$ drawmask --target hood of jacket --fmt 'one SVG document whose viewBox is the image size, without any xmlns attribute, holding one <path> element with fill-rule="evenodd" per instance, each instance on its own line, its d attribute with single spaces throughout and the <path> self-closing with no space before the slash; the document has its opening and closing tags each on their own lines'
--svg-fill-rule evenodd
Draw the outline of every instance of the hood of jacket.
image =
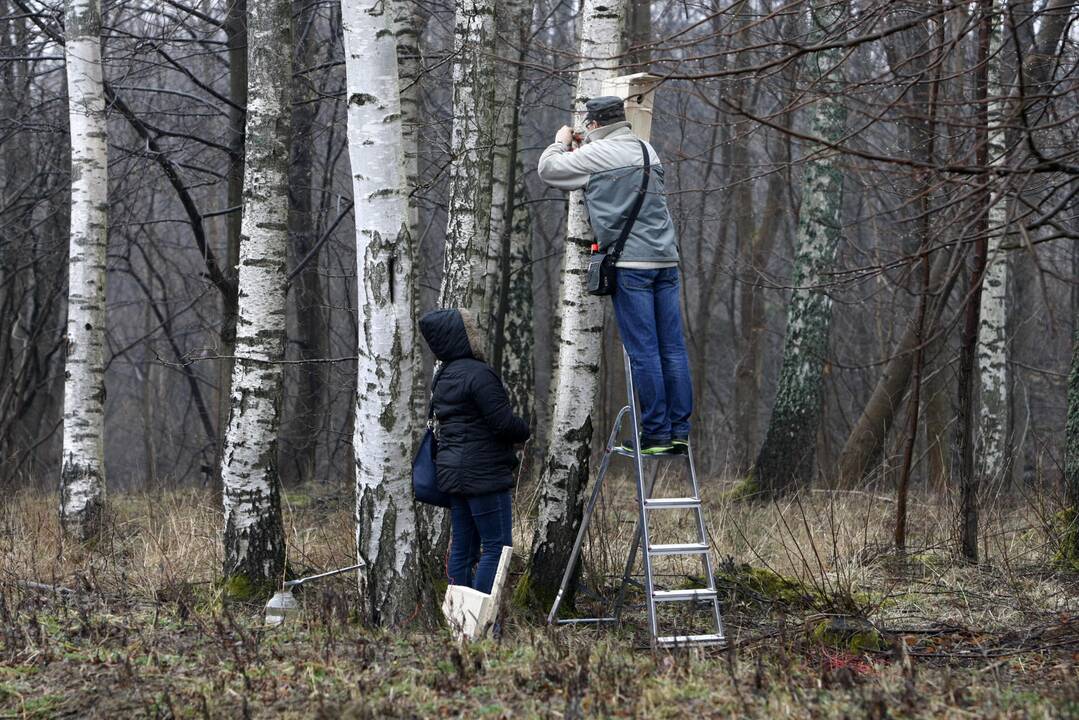
<svg viewBox="0 0 1079 720">
<path fill-rule="evenodd" d="M 454 308 L 431 311 L 422 316 L 419 322 L 419 329 L 425 340 L 437 359 L 443 363 L 466 358 L 482 360 L 483 356 L 478 329 L 473 316 L 468 310 Z"/>
</svg>

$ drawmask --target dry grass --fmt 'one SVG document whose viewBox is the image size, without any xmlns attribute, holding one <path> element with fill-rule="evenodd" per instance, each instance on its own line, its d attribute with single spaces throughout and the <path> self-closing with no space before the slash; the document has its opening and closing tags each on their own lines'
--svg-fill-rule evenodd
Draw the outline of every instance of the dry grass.
<svg viewBox="0 0 1079 720">
<path fill-rule="evenodd" d="M 55 516 L 55 498 L 17 493 L 0 510 L 0 717 L 162 716 L 424 717 L 442 715 L 505 717 L 682 717 L 1079 717 L 1077 577 L 1050 570 L 1050 511 L 1020 496 L 1000 496 L 984 514 L 984 563 L 968 567 L 954 558 L 954 510 L 946 498 L 931 494 L 912 497 L 909 553 L 900 560 L 889 550 L 893 505 L 886 493 L 813 491 L 775 506 L 727 500 L 732 484 L 713 479 L 703 485 L 713 544 L 719 557 L 732 652 L 653 653 L 639 649 L 643 639 L 631 613 L 627 627 L 609 631 L 542 628 L 531 613 L 511 608 L 499 639 L 458 650 L 443 632 L 391 632 L 361 627 L 352 621 L 355 599 L 349 580 L 329 580 L 307 592 L 303 621 L 290 629 L 265 631 L 258 606 L 223 605 L 218 591 L 220 509 L 208 495 L 193 492 L 113 496 L 111 531 L 94 550 L 64 545 Z M 291 492 L 286 513 L 290 569 L 299 572 L 347 565 L 354 556 L 350 497 Z M 630 485 L 617 479 L 596 516 L 597 532 L 586 550 L 591 584 L 609 590 L 619 577 L 635 519 Z M 807 635 L 806 626 L 838 612 L 861 615 L 881 630 L 890 649 L 859 651 L 823 645 Z M 662 569 L 670 585 L 700 577 L 700 565 L 672 563 Z M 656 533 L 685 539 L 689 517 L 673 515 Z M 673 477 L 660 477 L 658 494 L 680 495 Z M 747 567 L 775 580 L 772 585 L 748 582 Z M 523 548 L 531 530 L 522 522 L 514 534 Z M 517 511 L 525 515 L 530 495 L 520 492 Z M 73 590 L 49 592 L 29 582 Z"/>
</svg>

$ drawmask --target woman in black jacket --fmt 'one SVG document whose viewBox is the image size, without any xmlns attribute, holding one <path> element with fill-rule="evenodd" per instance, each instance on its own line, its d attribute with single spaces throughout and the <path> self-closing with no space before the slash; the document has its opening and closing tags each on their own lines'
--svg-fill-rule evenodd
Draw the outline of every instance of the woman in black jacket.
<svg viewBox="0 0 1079 720">
<path fill-rule="evenodd" d="M 481 337 L 473 317 L 467 310 L 447 309 L 428 312 L 419 320 L 420 331 L 437 359 L 443 363 L 433 384 L 432 405 L 437 428 L 438 448 L 436 460 L 439 489 L 453 495 L 451 507 L 451 542 L 446 571 L 452 584 L 468 586 L 485 593 L 490 592 L 503 546 L 512 546 L 511 489 L 514 483 L 513 470 L 518 462 L 512 445 L 526 441 L 530 434 L 527 422 L 513 414 L 504 386 L 492 367 L 483 361 Z"/>
</svg>

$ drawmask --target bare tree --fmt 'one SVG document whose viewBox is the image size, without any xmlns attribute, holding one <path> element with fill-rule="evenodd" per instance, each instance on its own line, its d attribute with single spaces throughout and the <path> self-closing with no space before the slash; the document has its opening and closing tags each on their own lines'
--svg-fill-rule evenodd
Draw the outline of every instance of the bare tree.
<svg viewBox="0 0 1079 720">
<path fill-rule="evenodd" d="M 64 429 L 60 516 L 65 531 L 76 538 L 90 539 L 100 531 L 105 501 L 104 430 L 105 374 L 104 368 L 108 166 L 104 84 L 101 54 L 101 17 L 99 0 L 69 0 L 65 6 L 65 54 L 68 85 L 71 150 L 71 219 L 70 223 L 66 379 L 64 391 Z"/>
<path fill-rule="evenodd" d="M 603 307 L 601 299 L 586 293 L 585 283 L 592 236 L 582 190 L 569 194 L 569 210 L 558 309 L 561 320 L 553 395 L 552 427 L 542 469 L 538 514 L 532 544 L 532 558 L 528 575 L 522 582 L 526 592 L 539 602 L 552 599 L 566 564 L 581 517 L 585 488 L 589 481 L 594 408 L 599 387 L 599 371 L 603 330 Z M 586 100 L 601 93 L 603 80 L 612 75 L 617 66 L 625 8 L 624 0 L 611 3 L 585 0 L 581 14 L 579 53 L 583 62 L 578 74 L 573 108 L 582 113 Z"/>
<path fill-rule="evenodd" d="M 489 325 L 489 317 L 482 314 L 491 214 L 492 153 L 494 120 L 495 68 L 491 51 L 495 40 L 495 3 L 491 0 L 464 0 L 457 4 L 455 15 L 453 81 L 453 125 L 451 137 L 446 241 L 442 281 L 439 299 L 441 307 L 457 306 L 472 309 L 485 330 Z"/>
<path fill-rule="evenodd" d="M 288 238 L 288 177 L 291 135 L 292 31 L 290 0 L 248 0 L 249 76 L 244 181 L 244 204 L 239 264 L 239 311 L 231 410 L 222 468 L 224 511 L 224 575 L 256 588 L 279 577 L 284 569 L 285 547 L 280 504 L 280 481 L 276 464 L 285 333 L 286 261 Z"/>
<path fill-rule="evenodd" d="M 779 387 L 765 439 L 755 463 L 754 476 L 759 489 L 772 496 L 783 493 L 793 485 L 806 485 L 814 476 L 821 397 L 821 375 L 828 347 L 831 319 L 831 297 L 820 286 L 835 257 L 840 235 L 843 177 L 834 152 L 816 147 L 811 158 L 803 167 L 802 198 L 797 234 L 791 297 Z M 845 112 L 840 101 L 829 93 L 815 99 L 811 124 L 812 136 L 831 141 L 837 141 L 844 132 Z M 837 28 L 843 27 L 847 4 L 813 1 L 809 12 L 810 38 L 817 42 L 832 38 Z M 842 55 L 838 49 L 828 49 L 812 55 L 812 74 L 818 78 L 820 91 L 832 92 Z"/>
<path fill-rule="evenodd" d="M 355 431 L 357 549 L 364 564 L 358 576 L 367 622 L 393 624 L 404 622 L 414 611 L 428 582 L 417 570 L 417 525 L 411 489 L 411 364 L 408 357 L 413 347 L 412 245 L 409 236 L 410 219 L 396 51 L 383 2 L 342 1 L 343 32 L 345 41 L 350 155 L 355 203 L 359 355 Z"/>
</svg>

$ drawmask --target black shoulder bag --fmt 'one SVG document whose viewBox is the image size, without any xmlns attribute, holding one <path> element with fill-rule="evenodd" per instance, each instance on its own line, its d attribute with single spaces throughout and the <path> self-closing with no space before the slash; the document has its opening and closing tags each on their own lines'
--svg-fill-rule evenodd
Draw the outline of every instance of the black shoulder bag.
<svg viewBox="0 0 1079 720">
<path fill-rule="evenodd" d="M 641 185 L 627 221 L 612 248 L 606 252 L 595 251 L 589 259 L 587 278 L 587 292 L 592 295 L 604 296 L 613 294 L 616 285 L 617 263 L 622 253 L 626 242 L 643 204 L 650 178 L 650 157 L 645 143 L 639 140 L 643 154 L 643 175 Z"/>
<path fill-rule="evenodd" d="M 437 419 L 434 415 L 433 406 L 433 395 L 447 362 L 439 371 L 432 385 L 432 395 L 428 410 L 428 426 L 412 465 L 412 481 L 415 500 L 440 507 L 450 507 L 451 496 L 437 488 L 437 465 L 438 439 L 434 429 Z"/>
</svg>

